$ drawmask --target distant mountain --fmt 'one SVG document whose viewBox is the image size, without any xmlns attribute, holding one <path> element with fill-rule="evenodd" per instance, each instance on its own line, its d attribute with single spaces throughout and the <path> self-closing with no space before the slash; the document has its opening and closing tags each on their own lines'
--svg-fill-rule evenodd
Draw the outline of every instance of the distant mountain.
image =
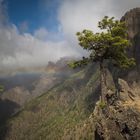
<svg viewBox="0 0 140 140">
<path fill-rule="evenodd" d="M 42 67 L 36 68 L 35 72 L 17 72 L 17 74 L 13 75 L 9 75 L 0 77 L 0 84 L 4 86 L 4 92 L 0 94 L 1 103 L 2 102 L 5 102 L 4 104 L 5 107 L 1 108 L 0 109 L 1 118 L 0 116 L 0 122 L 3 121 L 4 117 L 6 119 L 11 115 L 22 109 L 25 104 L 32 99 L 40 95 L 49 90 L 56 85 L 62 82 L 66 78 L 70 76 L 73 73 L 79 70 L 75 70 L 69 69 L 67 63 L 69 62 L 70 58 L 61 58 L 60 60 L 55 63 L 51 62 L 45 67 Z M 9 102 L 11 102 L 16 104 L 18 106 L 13 111 L 12 106 L 8 109 L 7 109 L 9 106 Z M 9 101 L 7 102 L 4 101 Z M 10 110 L 11 108 L 11 112 Z"/>
<path fill-rule="evenodd" d="M 31 90 L 34 88 L 32 84 L 30 84 L 37 80 L 39 80 L 41 74 L 39 73 L 33 73 L 27 72 L 29 73 L 25 72 L 27 73 L 18 73 L 14 75 L 7 75 L 0 77 L 0 84 L 4 86 L 4 90 L 6 91 L 11 89 L 15 87 L 23 87 L 30 91 Z"/>
<path fill-rule="evenodd" d="M 49 62 L 47 66 L 45 67 L 39 67 L 35 68 L 34 72 L 30 69 L 32 71 L 25 72 L 27 71 L 19 71 L 13 75 L 9 75 L 1 76 L 0 79 L 0 84 L 4 86 L 4 93 L 0 96 L 3 97 L 8 97 L 9 94 L 12 99 L 12 92 L 14 95 L 17 91 L 18 94 L 20 92 L 21 94 L 26 91 L 32 96 L 39 95 L 48 89 L 52 87 L 56 84 L 54 83 L 59 83 L 56 81 L 61 81 L 65 79 L 65 78 L 69 76 L 76 71 L 79 71 L 77 70 L 73 70 L 68 68 L 68 62 L 72 59 L 68 58 L 62 58 L 56 62 Z M 33 95 L 34 94 L 36 95 Z M 24 101 L 24 98 L 23 99 Z"/>
</svg>

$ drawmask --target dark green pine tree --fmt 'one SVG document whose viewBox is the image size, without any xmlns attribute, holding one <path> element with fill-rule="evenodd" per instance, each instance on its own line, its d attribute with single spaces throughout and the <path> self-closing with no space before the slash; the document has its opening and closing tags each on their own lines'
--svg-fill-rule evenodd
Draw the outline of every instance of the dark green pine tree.
<svg viewBox="0 0 140 140">
<path fill-rule="evenodd" d="M 0 92 L 1 94 L 4 90 L 4 86 L 0 85 Z"/>
<path fill-rule="evenodd" d="M 101 100 L 102 102 L 106 102 L 105 96 L 106 94 L 105 77 L 105 73 L 104 64 L 105 60 L 111 60 L 110 62 L 117 66 L 121 68 L 128 68 L 133 65 L 135 65 L 135 62 L 133 58 L 129 58 L 127 55 L 126 48 L 132 46 L 127 38 L 127 29 L 124 22 L 120 22 L 120 21 L 114 19 L 114 17 L 110 18 L 106 16 L 98 23 L 98 27 L 103 31 L 99 33 L 93 33 L 92 31 L 88 30 L 83 30 L 82 32 L 78 32 L 77 34 L 79 42 L 79 44 L 82 48 L 86 50 L 90 53 L 89 57 L 83 57 L 83 59 L 78 61 L 71 62 L 69 65 L 74 68 L 77 67 L 79 67 L 83 65 L 87 65 L 89 63 L 98 62 L 100 66 L 100 75 L 101 93 Z"/>
</svg>

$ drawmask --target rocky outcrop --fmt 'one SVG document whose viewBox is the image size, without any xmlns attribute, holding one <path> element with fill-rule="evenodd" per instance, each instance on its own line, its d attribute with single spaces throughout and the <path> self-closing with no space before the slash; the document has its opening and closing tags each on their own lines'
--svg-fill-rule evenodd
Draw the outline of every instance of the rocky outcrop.
<svg viewBox="0 0 140 140">
<path fill-rule="evenodd" d="M 140 34 L 140 8 L 135 8 L 129 11 L 123 16 L 121 20 L 126 22 L 127 27 L 128 29 L 128 34 L 131 39 L 133 39 L 139 32 Z"/>
<path fill-rule="evenodd" d="M 125 101 L 130 99 L 134 101 L 135 99 L 139 97 L 139 94 L 135 92 L 133 92 L 137 90 L 135 89 L 136 87 L 133 89 L 133 88 L 129 86 L 127 82 L 121 79 L 118 80 L 119 84 L 119 89 L 120 87 L 119 91 L 120 89 L 119 94 L 118 98 L 122 101 Z M 139 90 L 140 92 L 140 88 L 136 89 Z"/>
<path fill-rule="evenodd" d="M 130 107 L 126 108 L 120 105 L 116 105 L 118 106 L 109 107 L 109 109 L 108 116 L 107 116 L 103 114 L 99 116 L 98 116 L 97 122 L 98 121 L 97 125 L 96 123 L 95 140 L 130 140 L 139 140 L 140 136 L 140 125 L 139 120 L 140 122 L 140 116 L 138 111 L 136 110 L 132 110 Z"/>
<path fill-rule="evenodd" d="M 135 8 L 131 10 L 124 15 L 121 20 L 124 21 L 125 21 L 126 25 L 128 29 L 128 35 L 133 44 L 133 48 L 129 51 L 131 55 L 132 56 L 136 59 L 138 71 L 140 72 L 140 8 Z"/>
<path fill-rule="evenodd" d="M 132 87 L 129 86 L 127 82 L 121 79 L 119 79 L 120 92 L 119 93 L 120 95 L 112 105 L 108 105 L 104 106 L 104 109 L 101 105 L 100 102 L 97 103 L 93 116 L 96 121 L 95 126 L 95 140 L 139 140 L 140 138 L 140 104 L 139 102 L 140 98 Z M 140 93 L 140 88 L 137 88 L 137 92 L 139 90 Z"/>
<path fill-rule="evenodd" d="M 135 82 L 130 86 L 125 80 L 121 79 L 119 79 L 119 86 L 120 88 L 118 92 L 118 98 L 116 98 L 115 93 L 113 94 L 109 94 L 110 100 L 114 102 L 108 102 L 108 104 L 103 104 L 99 101 L 97 102 L 94 110 L 92 114 L 85 120 L 79 123 L 79 124 L 72 128 L 66 130 L 63 135 L 62 140 L 114 140 L 140 140 L 140 102 L 139 104 L 140 98 L 138 92 L 140 93 L 140 84 Z M 112 82 L 112 86 L 108 86 L 108 92 L 113 91 L 112 88 L 113 84 Z"/>
</svg>

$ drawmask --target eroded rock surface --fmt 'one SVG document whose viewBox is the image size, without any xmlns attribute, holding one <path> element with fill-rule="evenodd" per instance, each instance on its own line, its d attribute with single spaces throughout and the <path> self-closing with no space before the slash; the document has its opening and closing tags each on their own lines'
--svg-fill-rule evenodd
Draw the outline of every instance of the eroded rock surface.
<svg viewBox="0 0 140 140">
<path fill-rule="evenodd" d="M 136 59 L 137 65 L 137 66 L 140 73 L 140 8 L 135 8 L 129 11 L 123 16 L 121 20 L 124 21 L 125 21 L 126 24 L 128 29 L 128 35 L 133 44 L 133 48 L 131 49 L 130 50 L 130 54 Z"/>
<path fill-rule="evenodd" d="M 94 117 L 96 120 L 97 121 L 95 127 L 96 127 L 95 134 L 95 140 L 139 140 L 140 138 L 140 102 L 139 104 L 140 99 L 136 92 L 134 91 L 139 91 L 140 93 L 140 88 L 137 88 L 137 90 L 133 90 L 133 87 L 130 87 L 127 82 L 121 79 L 119 79 L 120 90 L 119 94 L 121 95 L 118 98 L 114 103 L 114 104 L 106 106 L 103 110 L 99 104 L 98 103 L 95 110 L 94 111 Z"/>
</svg>

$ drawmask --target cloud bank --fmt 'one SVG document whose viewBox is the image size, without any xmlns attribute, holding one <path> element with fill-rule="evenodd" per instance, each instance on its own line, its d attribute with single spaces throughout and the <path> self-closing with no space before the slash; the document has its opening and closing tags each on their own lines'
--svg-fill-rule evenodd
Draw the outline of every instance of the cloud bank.
<svg viewBox="0 0 140 140">
<path fill-rule="evenodd" d="M 139 6 L 140 8 L 140 1 L 138 0 L 63 0 L 63 1 L 60 7 L 58 17 L 62 26 L 63 31 L 65 34 L 66 35 L 70 37 L 75 37 L 75 33 L 84 29 L 90 29 L 96 32 L 97 30 L 98 32 L 97 25 L 98 21 L 102 19 L 105 16 L 113 16 L 118 19 L 120 19 L 127 11 L 131 9 Z"/>
<path fill-rule="evenodd" d="M 14 67 L 24 67 L 35 66 L 46 65 L 48 61 L 55 61 L 62 57 L 69 56 L 75 56 L 79 57 L 86 53 L 80 49 L 77 44 L 78 43 L 75 34 L 77 31 L 81 31 L 84 29 L 91 29 L 98 32 L 97 26 L 97 22 L 105 15 L 118 17 L 118 19 L 127 11 L 133 8 L 140 6 L 140 0 L 106 0 L 108 1 L 102 0 L 63 0 L 60 5 L 58 9 L 58 14 L 57 16 L 60 23 L 59 29 L 59 33 L 52 33 L 48 32 L 45 28 L 41 27 L 32 34 L 28 33 L 21 33 L 19 29 L 13 24 L 8 22 L 8 16 L 6 11 L 6 7 L 3 3 L 3 0 L 0 0 L 0 69 L 4 69 Z M 22 24 L 25 25 L 21 27 L 27 27 L 27 25 Z M 59 37 L 63 34 L 63 38 Z"/>
<path fill-rule="evenodd" d="M 5 6 L 4 4 L 3 6 L 3 1 L 1 0 L 0 3 L 0 70 L 5 69 L 23 67 L 38 66 L 47 65 L 48 61 L 55 61 L 61 58 L 61 57 L 70 56 L 80 56 L 80 53 L 75 51 L 75 49 L 70 44 L 67 40 L 58 40 L 54 39 L 58 37 L 56 37 L 55 33 L 49 33 L 45 28 L 41 27 L 41 28 L 36 30 L 33 34 L 27 33 L 21 33 L 21 30 L 17 28 L 14 24 L 8 22 L 8 17 L 6 13 Z"/>
</svg>

